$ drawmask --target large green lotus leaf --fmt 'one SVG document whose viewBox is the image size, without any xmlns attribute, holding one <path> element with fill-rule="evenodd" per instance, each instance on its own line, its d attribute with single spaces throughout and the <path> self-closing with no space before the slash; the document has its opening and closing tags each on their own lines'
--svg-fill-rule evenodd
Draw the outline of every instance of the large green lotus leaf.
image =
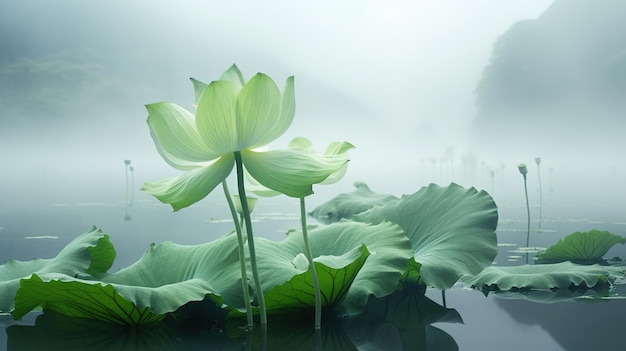
<svg viewBox="0 0 626 351">
<path fill-rule="evenodd" d="M 385 220 L 398 224 L 409 238 L 413 249 L 415 261 L 421 265 L 420 274 L 422 279 L 427 285 L 440 289 L 448 289 L 463 275 L 476 275 L 486 267 L 490 266 L 497 253 L 497 241 L 495 231 L 498 219 L 497 208 L 491 196 L 484 191 L 478 191 L 473 188 L 466 189 L 453 183 L 445 187 L 431 184 L 410 195 L 405 195 L 399 200 L 390 202 L 381 207 L 377 207 L 356 216 L 354 220 L 360 220 L 375 223 Z"/>
<path fill-rule="evenodd" d="M 379 205 L 383 205 L 398 198 L 388 194 L 381 194 L 372 192 L 366 184 L 362 182 L 355 182 L 356 191 L 348 193 L 343 193 L 338 195 L 332 199 L 317 207 L 309 213 L 312 217 L 317 219 L 326 224 L 336 222 L 344 218 L 350 218 L 354 215 L 365 211 Z"/>
<path fill-rule="evenodd" d="M 65 275 L 53 273 L 45 274 L 45 282 L 35 273 L 30 278 L 22 280 L 16 296 L 16 305 L 12 315 L 17 320 L 30 311 L 39 306 L 48 311 L 54 311 L 72 317 L 89 318 L 122 325 L 136 325 L 145 324 L 161 320 L 165 316 L 152 313 L 150 308 L 138 308 L 130 302 L 119 295 L 111 285 L 103 285 L 98 281 L 81 280 Z"/>
<path fill-rule="evenodd" d="M 61 273 L 73 276 L 82 273 L 97 274 L 106 272 L 112 265 L 116 254 L 107 234 L 103 233 L 99 228 L 93 227 L 91 230 L 76 237 L 55 257 L 50 259 L 35 259 L 28 261 L 7 260 L 0 268 L 0 312 L 10 312 L 14 306 L 14 298 L 19 286 L 20 279 L 28 277 L 32 274 Z"/>
<path fill-rule="evenodd" d="M 364 244 L 361 248 L 356 248 L 339 257 L 334 256 L 328 266 L 319 262 L 324 261 L 324 257 L 319 257 L 314 262 L 319 283 L 322 302 L 323 307 L 330 309 L 342 302 L 346 296 L 354 280 L 370 254 Z M 305 311 L 311 312 L 315 306 L 315 297 L 311 271 L 307 270 L 294 276 L 282 285 L 274 287 L 265 294 L 266 307 L 269 314 L 293 314 Z M 334 268 L 331 266 L 344 266 Z"/>
<path fill-rule="evenodd" d="M 134 264 L 116 273 L 99 276 L 99 281 L 79 279 L 71 276 L 56 274 L 44 274 L 23 280 L 15 300 L 14 318 L 19 318 L 37 306 L 67 315 L 133 325 L 152 322 L 159 319 L 159 315 L 174 311 L 192 301 L 201 301 L 207 296 L 220 306 L 225 302 L 237 306 L 243 305 L 236 235 L 230 234 L 211 242 L 200 245 L 188 246 L 166 242 L 158 245 L 152 244 L 142 258 Z"/>
<path fill-rule="evenodd" d="M 626 268 L 596 265 L 580 265 L 567 261 L 562 263 L 550 264 L 513 266 L 500 267 L 490 266 L 474 277 L 463 278 L 464 284 L 481 289 L 494 290 L 528 289 L 533 290 L 543 290 L 559 288 L 568 288 L 572 286 L 590 288 L 602 283 L 611 283 L 623 275 Z"/>
<path fill-rule="evenodd" d="M 611 247 L 619 243 L 626 244 L 626 237 L 619 236 L 606 231 L 592 230 L 588 232 L 575 232 L 568 235 L 549 248 L 544 252 L 538 255 L 538 259 L 544 262 L 552 262 L 573 261 L 577 263 L 594 262 L 601 260 Z"/>
<path fill-rule="evenodd" d="M 99 275 L 99 281 L 85 280 L 61 274 L 49 274 L 35 275 L 23 280 L 15 300 L 14 318 L 19 318 L 37 306 L 67 315 L 133 325 L 152 322 L 190 302 L 201 301 L 207 296 L 219 306 L 225 305 L 240 311 L 245 308 L 242 294 L 236 235 L 230 234 L 203 245 L 185 246 L 171 243 L 153 244 L 140 260 L 131 266 L 112 274 Z M 369 254 L 363 245 L 371 243 L 376 252 L 375 264 L 365 276 L 374 274 L 379 277 L 371 282 L 360 282 L 360 289 L 348 290 L 348 297 L 352 293 L 352 300 L 361 300 L 364 305 L 370 293 L 380 294 L 397 285 L 398 278 L 411 254 L 410 244 L 399 227 L 388 222 L 377 225 L 370 225 L 363 223 L 344 223 L 311 231 L 312 248 L 318 267 L 324 278 L 322 288 L 329 300 L 329 307 L 340 302 Z M 260 271 L 265 291 L 282 286 L 281 294 L 286 295 L 286 291 L 297 286 L 298 290 L 287 292 L 293 296 L 302 294 L 303 274 L 308 267 L 302 267 L 303 240 L 297 233 L 293 233 L 280 243 L 259 238 L 257 245 Z M 293 311 L 294 306 L 287 299 L 283 305 L 277 298 L 269 313 L 280 313 L 285 310 Z M 309 304 L 302 304 L 302 308 L 310 308 Z"/>
<path fill-rule="evenodd" d="M 399 226 L 385 221 L 375 225 L 344 220 L 327 226 L 317 227 L 309 231 L 311 248 L 317 270 L 325 277 L 320 279 L 320 289 L 324 293 L 325 303 L 340 313 L 352 314 L 361 312 L 370 295 L 380 297 L 388 295 L 394 291 L 412 253 L 409 241 Z M 264 289 L 269 295 L 273 288 L 283 284 L 293 277 L 304 280 L 298 284 L 298 290 L 289 292 L 282 290 L 276 294 L 286 294 L 302 296 L 305 308 L 311 308 L 314 291 L 312 285 L 306 287 L 303 283 L 309 279 L 309 275 L 300 275 L 308 269 L 307 265 L 298 264 L 299 258 L 303 258 L 305 249 L 302 233 L 295 230 L 289 234 L 286 239 L 278 243 L 261 238 L 257 242 L 257 251 L 259 270 Z M 356 269 L 359 262 L 365 258 L 365 251 L 369 251 L 369 256 L 359 271 Z M 335 306 L 344 296 L 346 297 L 339 306 Z"/>
</svg>

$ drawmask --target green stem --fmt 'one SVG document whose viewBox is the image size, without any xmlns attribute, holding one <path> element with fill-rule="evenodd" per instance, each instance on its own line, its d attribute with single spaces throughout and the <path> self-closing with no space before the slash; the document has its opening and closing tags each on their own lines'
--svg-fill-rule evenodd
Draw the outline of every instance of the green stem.
<svg viewBox="0 0 626 351">
<path fill-rule="evenodd" d="M 541 233 L 542 232 L 541 228 L 542 222 L 542 191 L 540 166 L 539 167 L 539 163 L 537 166 L 538 172 L 539 195 L 539 215 L 538 228 L 538 232 Z"/>
<path fill-rule="evenodd" d="M 223 190 L 228 203 L 235 227 L 238 241 L 238 250 L 242 283 L 242 288 L 246 310 L 247 321 L 247 325 L 249 328 L 253 328 L 253 316 L 250 301 L 245 259 L 243 234 L 237 213 L 225 179 L 222 183 Z"/>
<path fill-rule="evenodd" d="M 523 175 L 524 181 L 525 196 L 526 200 L 527 216 L 527 234 L 526 247 L 529 247 L 530 224 L 530 212 L 528 195 L 527 186 L 527 180 L 526 175 Z"/>
<path fill-rule="evenodd" d="M 234 151 L 237 175 L 238 190 L 242 207 L 246 230 L 247 240 L 250 255 L 252 272 L 260 311 L 261 326 L 267 326 L 267 316 L 263 292 L 258 270 L 256 258 L 256 253 L 253 233 L 249 208 L 245 191 L 242 156 L 240 151 Z"/>
<path fill-rule="evenodd" d="M 309 266 L 311 271 L 315 293 L 315 329 L 321 329 L 321 295 L 318 278 L 313 260 L 313 256 L 308 237 L 308 232 L 306 218 L 307 213 L 306 213 L 304 196 L 303 198 L 300 198 L 301 220 L 302 230 L 306 253 L 309 262 Z"/>
</svg>

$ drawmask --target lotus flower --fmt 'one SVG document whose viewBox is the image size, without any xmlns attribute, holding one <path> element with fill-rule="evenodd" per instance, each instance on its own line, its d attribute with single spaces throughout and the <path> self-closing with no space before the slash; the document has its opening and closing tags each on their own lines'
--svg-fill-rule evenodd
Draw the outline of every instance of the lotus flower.
<svg viewBox="0 0 626 351">
<path fill-rule="evenodd" d="M 196 94 L 196 110 L 194 114 L 173 103 L 161 102 L 147 105 L 149 125 L 153 139 L 159 152 L 166 162 L 175 168 L 186 172 L 179 176 L 144 184 L 143 189 L 163 202 L 171 205 L 175 211 L 191 205 L 207 196 L 213 189 L 229 176 L 234 167 L 236 157 L 240 157 L 244 167 L 253 178 L 265 187 L 293 197 L 301 198 L 312 193 L 312 184 L 320 183 L 345 165 L 347 161 L 344 157 L 333 155 L 317 155 L 300 148 L 266 151 L 255 151 L 281 136 L 292 123 L 295 111 L 294 78 L 288 77 L 282 92 L 270 77 L 260 72 L 246 82 L 237 66 L 233 65 L 222 75 L 221 79 L 208 84 L 192 79 Z"/>
<path fill-rule="evenodd" d="M 348 151 L 354 148 L 354 146 L 347 142 L 333 142 L 328 145 L 324 153 L 320 155 L 316 153 L 310 140 L 303 137 L 296 137 L 289 142 L 288 147 L 291 150 L 296 150 L 305 151 L 315 158 L 329 158 L 333 159 L 337 158 L 341 158 L 347 161 L 343 165 L 325 179 L 317 184 L 332 184 L 337 182 L 343 178 L 347 171 Z M 280 195 L 281 192 L 269 189 L 258 182 L 251 176 L 247 175 L 248 184 L 246 188 L 249 191 L 259 196 L 266 197 L 270 197 Z"/>
</svg>

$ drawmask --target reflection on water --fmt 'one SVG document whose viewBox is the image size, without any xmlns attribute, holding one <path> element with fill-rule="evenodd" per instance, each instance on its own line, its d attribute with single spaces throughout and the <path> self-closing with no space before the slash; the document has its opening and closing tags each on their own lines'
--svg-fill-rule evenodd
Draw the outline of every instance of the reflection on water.
<svg viewBox="0 0 626 351">
<path fill-rule="evenodd" d="M 626 300 L 620 299 L 611 301 L 599 299 L 593 290 L 583 292 L 571 292 L 570 296 L 559 296 L 555 293 L 548 292 L 526 299 L 515 296 L 505 296 L 508 298 L 495 298 L 496 305 L 506 312 L 518 323 L 525 326 L 539 326 L 550 334 L 561 347 L 566 350 L 604 350 L 619 349 L 619 345 L 624 345 L 622 336 L 624 325 L 626 325 Z M 623 285 L 621 294 L 622 298 L 626 292 Z M 573 300 L 578 294 L 586 297 Z M 565 295 L 566 291 L 557 293 L 559 295 Z"/>
<path fill-rule="evenodd" d="M 459 289 L 446 290 L 448 305 L 455 308 L 447 308 L 434 301 L 442 299 L 439 291 L 430 290 L 426 293 L 432 300 L 417 292 L 406 290 L 384 298 L 371 300 L 363 314 L 348 318 L 326 318 L 320 334 L 313 330 L 309 319 L 284 323 L 279 320 L 271 320 L 266 333 L 259 327 L 250 334 L 242 329 L 245 321 L 232 320 L 225 325 L 215 325 L 204 320 L 195 320 L 191 323 L 179 324 L 172 319 L 162 324 L 137 328 L 122 327 L 95 321 L 69 318 L 53 313 L 38 314 L 32 313 L 19 325 L 5 317 L 0 316 L 0 324 L 6 327 L 7 350 L 80 350 L 88 348 L 92 350 L 193 350 L 197 349 L 238 350 L 441 350 L 603 350 L 614 349 L 618 345 L 620 332 L 626 321 L 626 316 L 622 312 L 626 306 L 626 300 L 595 303 L 572 299 L 582 296 L 595 296 L 592 291 L 566 292 L 541 292 L 523 295 L 510 293 L 485 296 L 478 291 Z"/>
<path fill-rule="evenodd" d="M 458 311 L 441 306 L 422 294 L 408 289 L 387 297 L 373 300 L 368 304 L 366 312 L 356 317 L 338 318 L 327 317 L 321 332 L 314 331 L 308 318 L 299 322 L 291 320 L 285 323 L 271 319 L 267 331 L 259 326 L 251 333 L 246 333 L 241 328 L 243 321 L 232 321 L 223 327 L 200 323 L 192 325 L 188 323 L 181 325 L 172 319 L 158 325 L 133 328 L 114 325 L 96 321 L 72 318 L 49 312 L 37 316 L 34 325 L 14 325 L 7 328 L 7 350 L 83 350 L 87 348 L 91 350 L 192 350 L 209 348 L 213 350 L 379 350 L 399 351 L 416 349 L 431 351 L 443 351 L 460 349 L 453 337 L 431 323 L 463 323 Z"/>
</svg>

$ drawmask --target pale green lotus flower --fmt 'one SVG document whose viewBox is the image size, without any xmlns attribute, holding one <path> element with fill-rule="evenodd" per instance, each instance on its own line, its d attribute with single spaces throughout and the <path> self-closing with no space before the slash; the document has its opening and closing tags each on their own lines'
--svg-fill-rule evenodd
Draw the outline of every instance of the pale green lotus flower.
<svg viewBox="0 0 626 351">
<path fill-rule="evenodd" d="M 253 150 L 273 141 L 283 134 L 291 124 L 295 113 L 294 77 L 287 78 L 282 93 L 272 79 L 264 74 L 258 73 L 246 83 L 237 66 L 233 65 L 222 75 L 221 79 L 208 84 L 192 79 L 195 88 L 197 108 L 194 114 L 173 103 L 163 102 L 147 105 L 149 125 L 153 139 L 159 152 L 166 162 L 175 168 L 185 171 L 181 176 L 144 184 L 141 188 L 177 210 L 191 205 L 205 197 L 230 174 L 234 166 L 236 152 L 240 152 L 244 167 L 257 182 L 268 188 L 293 197 L 303 197 L 312 193 L 312 184 L 320 183 L 345 165 L 346 158 L 335 156 L 316 155 L 299 148 L 261 152 Z"/>
<path fill-rule="evenodd" d="M 312 143 L 309 139 L 302 137 L 296 137 L 289 142 L 288 146 L 290 150 L 298 149 L 308 152 L 310 155 L 318 157 L 326 157 L 341 158 L 345 160 L 345 164 L 322 181 L 315 184 L 330 184 L 338 182 L 347 173 L 348 158 L 347 151 L 354 148 L 354 146 L 347 142 L 334 142 L 330 143 L 322 155 L 318 155 L 314 149 Z M 266 197 L 270 197 L 280 195 L 280 192 L 269 189 L 258 182 L 250 175 L 246 174 L 248 182 L 246 189 L 251 192 L 259 196 Z"/>
</svg>

